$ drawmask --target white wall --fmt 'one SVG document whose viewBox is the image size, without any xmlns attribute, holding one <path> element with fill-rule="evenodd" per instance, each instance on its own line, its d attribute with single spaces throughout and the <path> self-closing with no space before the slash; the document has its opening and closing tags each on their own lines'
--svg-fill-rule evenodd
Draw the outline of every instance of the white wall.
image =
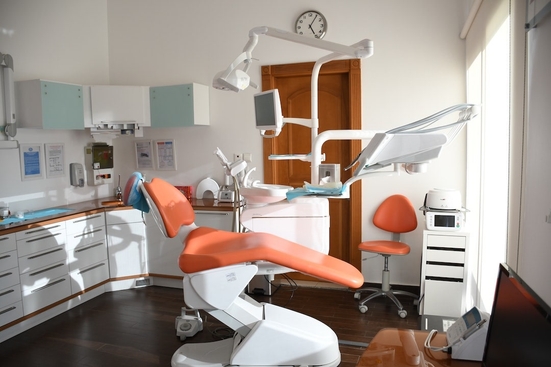
<svg viewBox="0 0 551 367">
<path fill-rule="evenodd" d="M 347 0 L 339 2 L 328 0 L 303 0 L 284 3 L 264 0 L 223 1 L 175 0 L 130 0 L 80 1 L 60 0 L 44 2 L 38 0 L 12 1 L 2 1 L 0 8 L 0 26 L 17 31 L 11 36 L 1 34 L 1 51 L 14 56 L 16 80 L 41 78 L 87 84 L 167 85 L 194 82 L 210 85 L 214 74 L 227 67 L 243 48 L 248 39 L 248 31 L 255 26 L 265 25 L 292 31 L 295 18 L 303 11 L 313 8 L 322 11 L 328 19 L 328 40 L 349 45 L 368 37 L 375 42 L 375 56 L 362 62 L 362 91 L 363 125 L 365 129 L 387 129 L 419 119 L 465 99 L 464 43 L 458 37 L 464 18 L 464 4 L 461 0 L 447 1 L 432 0 L 406 1 Z M 174 172 L 146 171 L 147 176 L 160 176 L 178 185 L 195 185 L 205 177 L 210 176 L 222 182 L 222 170 L 212 153 L 218 145 L 229 157 L 234 153 L 252 153 L 255 178 L 262 179 L 261 154 L 261 139 L 253 126 L 252 89 L 236 94 L 210 88 L 211 125 L 207 127 L 146 130 L 145 139 L 172 138 L 176 140 L 178 170 Z M 464 193 L 465 163 L 464 136 L 460 136 L 423 175 L 368 179 L 362 182 L 364 197 L 362 205 L 364 218 L 363 240 L 372 239 L 383 235 L 370 224 L 370 219 L 377 205 L 389 194 L 402 193 L 411 198 L 416 207 L 421 207 L 425 192 L 434 187 L 459 189 Z M 9 155 L 11 159 L 0 161 L 1 178 L 0 201 L 8 201 L 11 208 L 24 209 L 81 200 L 85 197 L 102 197 L 112 193 L 112 186 L 70 189 L 68 177 L 21 183 L 17 158 L 12 152 L 0 151 L 1 156 Z M 270 38 L 261 38 L 253 56 L 260 60 L 252 69 L 252 80 L 260 81 L 259 65 L 313 61 L 326 52 Z M 423 218 L 419 213 L 420 228 L 404 237 L 412 246 L 412 255 L 391 260 L 392 281 L 399 284 L 419 284 Z M 21 129 L 18 135 L 20 142 L 53 142 L 61 138 L 71 150 L 70 161 L 83 161 L 82 147 L 90 140 L 85 132 L 50 132 Z M 134 169 L 133 138 L 115 139 L 115 173 L 127 177 Z M 381 258 L 364 262 L 366 281 L 380 282 Z M 28 36 L 19 35 L 30 28 Z M 33 20 L 30 14 L 41 14 Z"/>
</svg>

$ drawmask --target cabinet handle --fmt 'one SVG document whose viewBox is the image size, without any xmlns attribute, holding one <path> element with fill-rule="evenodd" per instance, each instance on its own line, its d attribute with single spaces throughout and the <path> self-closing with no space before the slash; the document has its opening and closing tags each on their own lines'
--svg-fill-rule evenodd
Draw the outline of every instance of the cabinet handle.
<svg viewBox="0 0 551 367">
<path fill-rule="evenodd" d="M 2 293 L 0 293 L 0 297 L 1 297 L 14 292 L 14 289 L 11 289 Z"/>
<path fill-rule="evenodd" d="M 32 240 L 28 240 L 25 242 L 29 243 L 38 241 L 53 237 L 55 237 L 63 233 L 54 233 L 56 234 L 51 234 L 44 236 L 36 238 L 30 239 Z"/>
<path fill-rule="evenodd" d="M 85 247 L 75 250 L 75 254 L 76 253 L 82 252 L 99 246 L 105 245 L 103 244 L 105 243 L 101 242 L 99 243 L 98 243 Z"/>
<path fill-rule="evenodd" d="M 464 264 L 462 263 L 441 262 L 435 261 L 427 261 L 426 264 L 429 265 L 447 266 L 454 267 L 464 267 Z"/>
<path fill-rule="evenodd" d="M 83 270 L 78 273 L 80 275 L 95 269 L 100 267 L 105 266 L 105 263 L 102 263 L 95 265 L 89 268 Z"/>
<path fill-rule="evenodd" d="M 60 263 L 39 271 L 32 273 L 30 273 L 30 276 L 33 276 L 41 274 L 48 271 L 65 265 L 64 263 Z"/>
<path fill-rule="evenodd" d="M 110 120 L 106 121 L 101 121 L 102 124 L 108 124 L 113 123 L 117 124 L 132 123 L 137 123 L 137 121 L 135 120 Z"/>
<path fill-rule="evenodd" d="M 0 311 L 0 315 L 1 315 L 8 312 L 12 311 L 16 309 L 17 308 L 13 306 L 11 307 L 10 307 L 2 311 Z"/>
<path fill-rule="evenodd" d="M 10 255 L 3 255 L 5 256 L 1 256 L 0 259 L 1 260 L 6 259 L 12 256 Z"/>
<path fill-rule="evenodd" d="M 86 236 L 87 235 L 92 234 L 98 232 L 100 232 L 104 229 L 100 228 L 97 228 L 99 229 L 96 229 L 80 234 L 74 236 L 73 238 L 77 238 Z"/>
<path fill-rule="evenodd" d="M 463 279 L 454 278 L 448 277 L 441 277 L 431 276 L 427 276 L 426 275 L 425 280 L 435 281 L 452 282 L 458 282 L 462 283 L 463 281 Z"/>
<path fill-rule="evenodd" d="M 13 274 L 12 272 L 6 272 L 8 273 L 1 274 L 0 277 L 1 278 L 9 276 Z"/>
<path fill-rule="evenodd" d="M 60 227 L 60 225 L 56 225 L 54 226 L 41 228 L 34 230 L 26 231 L 25 234 L 32 234 L 44 231 L 53 229 L 59 227 Z"/>
<path fill-rule="evenodd" d="M 427 250 L 435 250 L 444 251 L 461 252 L 465 252 L 465 248 L 457 248 L 443 247 L 431 246 L 427 246 Z"/>
<path fill-rule="evenodd" d="M 0 241 L 4 241 L 9 239 L 9 237 L 5 236 L 7 237 L 2 237 L 1 236 Z"/>
<path fill-rule="evenodd" d="M 219 212 L 221 213 L 215 212 L 217 213 L 212 212 L 204 213 L 200 211 L 196 211 L 195 214 L 207 215 L 211 215 L 226 216 L 230 215 L 229 213 Z"/>
<path fill-rule="evenodd" d="M 28 257 L 27 259 L 30 260 L 42 257 L 56 252 L 61 251 L 64 249 L 62 248 L 56 248 L 56 249 L 40 254 Z"/>
<path fill-rule="evenodd" d="M 64 279 L 66 278 L 61 278 L 63 279 L 60 279 L 51 283 L 45 285 L 36 289 L 32 290 L 31 293 L 35 293 L 50 287 L 60 283 L 66 280 Z"/>
<path fill-rule="evenodd" d="M 85 221 L 92 219 L 99 218 L 102 216 L 100 215 L 92 215 L 94 216 L 86 217 L 85 217 L 81 219 L 74 220 L 73 223 L 77 223 Z"/>
</svg>

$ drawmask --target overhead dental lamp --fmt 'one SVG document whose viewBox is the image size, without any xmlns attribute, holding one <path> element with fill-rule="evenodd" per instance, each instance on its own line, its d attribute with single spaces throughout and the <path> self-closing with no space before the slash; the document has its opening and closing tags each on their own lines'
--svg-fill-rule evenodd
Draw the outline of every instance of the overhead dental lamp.
<svg viewBox="0 0 551 367">
<path fill-rule="evenodd" d="M 263 26 L 251 29 L 249 33 L 249 41 L 245 46 L 242 53 L 224 70 L 216 74 L 213 80 L 213 87 L 216 89 L 238 92 L 246 89 L 250 86 L 257 88 L 256 84 L 250 81 L 250 77 L 247 72 L 253 62 L 252 53 L 258 42 L 258 35 L 264 35 L 306 45 L 313 47 L 330 51 L 336 54 L 331 55 L 331 59 L 340 56 L 346 56 L 356 58 L 365 58 L 373 55 L 373 41 L 366 39 L 353 46 L 346 46 L 332 42 L 319 39 L 306 37 L 293 33 L 269 27 Z M 242 69 L 238 69 L 242 63 L 243 65 Z"/>
</svg>

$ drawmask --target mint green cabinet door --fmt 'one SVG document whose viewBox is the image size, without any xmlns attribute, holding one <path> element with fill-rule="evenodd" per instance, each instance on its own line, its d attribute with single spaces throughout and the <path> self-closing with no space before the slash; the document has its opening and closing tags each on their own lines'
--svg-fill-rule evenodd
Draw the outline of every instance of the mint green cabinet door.
<svg viewBox="0 0 551 367">
<path fill-rule="evenodd" d="M 46 81 L 42 81 L 40 86 L 42 101 L 42 120 L 43 128 L 48 129 L 84 129 L 84 116 L 82 92 L 82 86 L 67 84 Z"/>
<path fill-rule="evenodd" d="M 150 97 L 151 127 L 160 127 L 164 128 L 171 127 L 182 127 L 200 125 L 209 125 L 208 86 L 192 83 L 190 84 L 154 87 L 150 87 Z"/>
</svg>

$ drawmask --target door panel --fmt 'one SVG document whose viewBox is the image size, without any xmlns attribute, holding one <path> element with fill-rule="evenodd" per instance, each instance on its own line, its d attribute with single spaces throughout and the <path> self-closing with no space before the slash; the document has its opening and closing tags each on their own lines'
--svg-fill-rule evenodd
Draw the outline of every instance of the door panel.
<svg viewBox="0 0 551 367">
<path fill-rule="evenodd" d="M 325 64 L 321 69 L 319 80 L 318 97 L 319 133 L 328 130 L 361 129 L 360 102 L 361 98 L 360 73 L 360 62 L 356 60 L 340 60 Z M 302 187 L 305 181 L 310 183 L 310 163 L 297 160 L 268 160 L 269 154 L 307 154 L 311 152 L 311 129 L 300 125 L 286 124 L 277 138 L 264 139 L 264 182 L 289 185 L 295 187 Z M 262 82 L 263 90 L 278 88 L 284 117 L 303 118 L 311 118 L 311 73 L 314 63 L 300 63 L 296 64 L 262 66 Z M 356 184 L 351 187 L 351 199 L 330 199 L 330 255 L 351 263 L 359 269 L 361 265 L 361 256 L 357 246 L 361 239 L 361 184 Z M 324 163 L 339 163 L 341 167 L 341 181 L 345 182 L 352 172 L 343 169 L 361 151 L 361 141 L 348 141 L 332 140 L 325 143 L 322 150 L 326 157 Z M 292 276 L 296 279 L 304 279 L 304 276 Z"/>
</svg>

